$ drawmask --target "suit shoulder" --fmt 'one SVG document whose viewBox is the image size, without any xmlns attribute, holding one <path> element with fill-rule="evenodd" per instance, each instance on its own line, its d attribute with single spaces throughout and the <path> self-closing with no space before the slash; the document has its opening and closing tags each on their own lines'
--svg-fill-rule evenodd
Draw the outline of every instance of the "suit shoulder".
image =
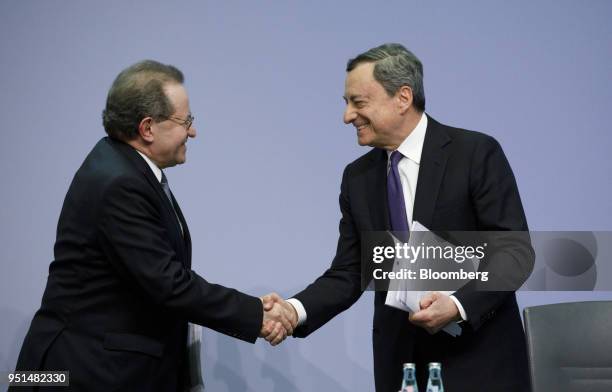
<svg viewBox="0 0 612 392">
<path fill-rule="evenodd" d="M 433 126 L 432 131 L 439 134 L 444 134 L 448 139 L 445 140 L 452 142 L 449 145 L 451 151 L 456 151 L 470 154 L 478 152 L 483 153 L 481 152 L 502 150 L 501 146 L 497 140 L 492 136 L 482 132 L 444 125 L 432 120 Z"/>
<path fill-rule="evenodd" d="M 486 133 L 477 131 L 473 131 L 468 129 L 453 127 L 446 125 L 438 124 L 443 128 L 446 133 L 453 141 L 467 144 L 476 145 L 484 144 L 485 145 L 499 145 L 499 142 L 492 136 Z"/>
<path fill-rule="evenodd" d="M 499 145 L 498 141 L 494 137 L 483 132 L 454 127 L 443 125 L 444 128 L 449 137 L 454 141 L 467 144 L 473 144 L 475 145 L 484 144 Z"/>
<path fill-rule="evenodd" d="M 96 145 L 87 156 L 75 175 L 73 183 L 89 187 L 96 192 L 103 192 L 107 187 L 116 182 L 131 181 L 137 184 L 145 180 L 144 176 L 124 154 L 107 138 L 102 138 Z"/>
<path fill-rule="evenodd" d="M 359 157 L 347 165 L 345 169 L 345 173 L 353 174 L 362 172 L 369 169 L 377 162 L 382 159 L 386 159 L 386 151 L 378 148 L 372 148 L 371 150 L 364 154 Z"/>
</svg>

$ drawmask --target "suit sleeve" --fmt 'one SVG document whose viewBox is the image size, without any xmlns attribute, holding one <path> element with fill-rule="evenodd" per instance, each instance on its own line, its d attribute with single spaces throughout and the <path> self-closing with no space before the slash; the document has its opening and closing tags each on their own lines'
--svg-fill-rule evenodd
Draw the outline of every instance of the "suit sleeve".
<svg viewBox="0 0 612 392">
<path fill-rule="evenodd" d="M 534 260 L 534 252 L 530 242 L 527 224 L 514 175 L 499 143 L 491 137 L 485 136 L 477 146 L 473 156 L 470 173 L 470 181 L 471 197 L 477 220 L 478 230 L 487 232 L 492 246 L 487 251 L 486 267 L 493 277 L 491 284 L 492 289 L 506 287 L 505 291 L 483 291 L 474 280 L 456 292 L 455 296 L 461 303 L 466 311 L 470 325 L 475 331 L 485 322 L 494 316 L 497 309 L 527 279 L 533 268 Z"/>
<path fill-rule="evenodd" d="M 349 177 L 350 165 L 344 170 L 339 201 L 342 216 L 339 225 L 339 237 L 336 254 L 329 269 L 305 289 L 293 297 L 299 300 L 305 308 L 307 313 L 307 321 L 293 332 L 295 337 L 305 337 L 322 326 L 338 314 L 347 309 L 358 300 L 362 293 L 361 286 L 360 239 L 353 221 L 349 197 Z"/>
<path fill-rule="evenodd" d="M 154 304 L 172 312 L 187 320 L 213 329 L 217 331 L 252 343 L 257 339 L 262 324 L 263 310 L 260 299 L 220 285 L 210 283 L 184 265 L 182 261 L 178 260 L 168 240 L 168 235 L 160 217 L 161 204 L 149 184 L 125 175 L 116 179 L 106 188 L 98 218 L 99 230 L 99 240 L 112 266 L 123 279 Z"/>
</svg>

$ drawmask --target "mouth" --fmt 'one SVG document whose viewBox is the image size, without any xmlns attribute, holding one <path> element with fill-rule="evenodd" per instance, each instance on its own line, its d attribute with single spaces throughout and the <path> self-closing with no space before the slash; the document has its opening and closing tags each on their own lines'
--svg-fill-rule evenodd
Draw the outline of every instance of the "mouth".
<svg viewBox="0 0 612 392">
<path fill-rule="evenodd" d="M 358 133 L 368 127 L 369 127 L 370 124 L 368 123 L 363 123 L 365 124 L 361 124 L 357 125 L 357 124 L 354 125 Z"/>
</svg>

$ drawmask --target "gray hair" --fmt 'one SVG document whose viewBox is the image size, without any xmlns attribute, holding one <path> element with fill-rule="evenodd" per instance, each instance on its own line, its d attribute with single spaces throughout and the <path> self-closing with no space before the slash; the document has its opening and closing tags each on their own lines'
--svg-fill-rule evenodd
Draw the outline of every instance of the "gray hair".
<svg viewBox="0 0 612 392">
<path fill-rule="evenodd" d="M 393 96 L 403 86 L 409 86 L 412 90 L 414 106 L 422 113 L 425 109 L 425 97 L 423 83 L 423 67 L 421 62 L 415 55 L 400 44 L 394 43 L 386 43 L 369 50 L 348 61 L 347 65 L 346 72 L 350 72 L 358 65 L 362 63 L 374 63 L 373 77 L 381 84 L 389 96 Z"/>
<path fill-rule="evenodd" d="M 106 132 L 110 137 L 125 141 L 134 139 L 138 134 L 138 127 L 143 118 L 152 117 L 155 121 L 166 119 L 174 113 L 175 109 L 163 90 L 165 85 L 169 83 L 183 84 L 184 80 L 182 72 L 172 65 L 167 65 L 151 60 L 144 60 L 125 69 L 117 76 L 109 90 L 105 108 L 102 113 L 103 124 Z"/>
</svg>

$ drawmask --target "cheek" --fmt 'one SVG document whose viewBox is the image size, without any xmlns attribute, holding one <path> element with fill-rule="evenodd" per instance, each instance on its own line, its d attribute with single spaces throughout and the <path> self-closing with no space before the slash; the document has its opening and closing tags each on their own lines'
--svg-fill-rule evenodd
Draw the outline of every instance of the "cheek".
<svg viewBox="0 0 612 392">
<path fill-rule="evenodd" d="M 388 133 L 387 131 L 391 128 L 393 128 L 393 120 L 392 122 L 393 116 L 391 115 L 392 114 L 385 111 L 381 111 L 377 113 L 375 124 L 378 133 Z"/>
<path fill-rule="evenodd" d="M 172 136 L 171 142 L 175 147 L 179 147 L 184 143 L 185 139 L 186 138 L 182 136 L 184 135 L 178 134 L 176 134 Z"/>
<path fill-rule="evenodd" d="M 378 133 L 380 132 L 380 130 L 384 125 L 378 113 L 373 113 L 369 116 L 368 120 L 372 129 L 373 132 Z"/>
</svg>

